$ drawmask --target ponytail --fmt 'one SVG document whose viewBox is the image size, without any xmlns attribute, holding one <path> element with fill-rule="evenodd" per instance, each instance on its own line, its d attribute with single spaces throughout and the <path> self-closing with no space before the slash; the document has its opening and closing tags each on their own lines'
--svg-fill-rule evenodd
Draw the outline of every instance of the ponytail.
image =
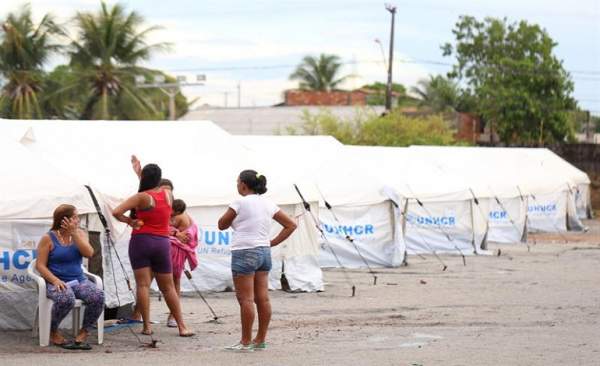
<svg viewBox="0 0 600 366">
<path fill-rule="evenodd" d="M 267 192 L 267 179 L 265 175 L 260 174 L 254 170 L 245 170 L 240 173 L 239 178 L 242 183 L 246 184 L 247 187 L 255 193 L 261 195 Z"/>
</svg>

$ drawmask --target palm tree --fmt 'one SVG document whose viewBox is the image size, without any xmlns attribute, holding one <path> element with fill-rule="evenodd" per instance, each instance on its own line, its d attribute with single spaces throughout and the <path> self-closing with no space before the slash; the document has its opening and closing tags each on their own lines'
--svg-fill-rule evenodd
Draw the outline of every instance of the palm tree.
<svg viewBox="0 0 600 366">
<path fill-rule="evenodd" d="M 299 88 L 309 90 L 330 91 L 335 89 L 349 77 L 347 76 L 339 77 L 342 65 L 341 60 L 337 55 L 321 54 L 318 58 L 311 56 L 305 56 L 294 72 L 290 76 L 290 80 L 300 80 Z"/>
<path fill-rule="evenodd" d="M 428 107 L 437 112 L 445 112 L 449 110 L 456 110 L 459 103 L 459 93 L 458 86 L 452 81 L 440 75 L 434 76 L 430 75 L 429 79 L 423 79 L 419 81 L 417 87 L 412 87 L 411 91 L 416 94 L 420 101 L 419 106 Z"/>
<path fill-rule="evenodd" d="M 51 55 L 62 47 L 54 42 L 55 37 L 63 33 L 61 28 L 55 23 L 50 15 L 46 14 L 37 25 L 33 23 L 30 6 L 26 5 L 21 8 L 20 13 L 9 13 L 7 17 L 3 22 L 0 37 L 0 74 L 4 80 L 4 85 L 0 92 L 0 115 L 10 118 L 28 119 L 44 117 L 39 102 L 39 95 L 43 88 L 43 81 L 44 75 L 43 66 Z"/>
<path fill-rule="evenodd" d="M 71 65 L 86 85 L 86 100 L 80 119 L 109 119 L 115 117 L 132 116 L 131 112 L 141 112 L 152 117 L 157 115 L 156 110 L 145 94 L 135 87 L 135 76 L 140 75 L 150 75 L 151 71 L 138 66 L 139 62 L 150 58 L 155 51 L 161 51 L 169 48 L 167 43 L 147 44 L 145 40 L 150 33 L 161 28 L 156 26 L 138 30 L 145 20 L 135 11 L 127 13 L 122 5 L 117 4 L 110 8 L 102 1 L 100 12 L 94 13 L 78 12 L 75 18 L 75 23 L 78 29 L 78 38 L 71 43 Z"/>
</svg>

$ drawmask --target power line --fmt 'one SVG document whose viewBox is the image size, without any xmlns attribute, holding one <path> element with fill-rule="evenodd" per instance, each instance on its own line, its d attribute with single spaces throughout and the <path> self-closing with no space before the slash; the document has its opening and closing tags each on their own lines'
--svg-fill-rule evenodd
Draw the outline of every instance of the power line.
<svg viewBox="0 0 600 366">
<path fill-rule="evenodd" d="M 264 70 L 290 69 L 295 68 L 299 65 L 297 64 L 276 64 L 272 65 L 240 66 L 208 67 L 201 67 L 173 69 L 163 69 L 163 71 L 170 72 L 226 71 Z M 454 64 L 446 62 L 423 59 L 400 59 L 393 62 L 396 64 L 416 64 L 442 66 L 449 67 L 453 67 Z M 600 82 L 600 71 L 586 70 L 580 70 L 574 71 L 564 70 L 573 74 L 586 75 L 590 77 L 576 76 L 572 74 L 572 79 Z M 381 60 L 352 60 L 339 63 L 344 66 L 362 64 L 380 64 L 385 63 Z M 515 74 L 523 74 L 538 75 L 544 72 L 540 71 L 524 71 L 504 66 L 503 69 L 511 69 L 517 73 Z"/>
</svg>

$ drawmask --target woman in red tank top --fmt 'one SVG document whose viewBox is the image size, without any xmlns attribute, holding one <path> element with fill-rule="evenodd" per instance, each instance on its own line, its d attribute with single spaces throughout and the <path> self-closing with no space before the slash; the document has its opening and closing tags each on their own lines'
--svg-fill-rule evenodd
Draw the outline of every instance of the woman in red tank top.
<svg viewBox="0 0 600 366">
<path fill-rule="evenodd" d="M 173 200 L 170 192 L 159 187 L 162 175 L 160 167 L 155 164 L 148 164 L 142 169 L 139 189 L 137 194 L 133 195 L 112 211 L 113 216 L 118 220 L 127 224 L 133 228 L 129 246 L 129 255 L 136 282 L 136 289 L 137 307 L 141 312 L 144 325 L 142 334 L 151 334 L 149 307 L 149 291 L 152 277 L 156 278 L 158 285 L 162 292 L 170 311 L 177 323 L 179 330 L 179 335 L 186 337 L 194 334 L 187 329 L 182 318 L 181 307 L 174 285 L 172 274 L 169 234 L 169 222 L 172 210 L 171 205 Z M 132 210 L 132 217 L 125 216 L 125 212 Z"/>
</svg>

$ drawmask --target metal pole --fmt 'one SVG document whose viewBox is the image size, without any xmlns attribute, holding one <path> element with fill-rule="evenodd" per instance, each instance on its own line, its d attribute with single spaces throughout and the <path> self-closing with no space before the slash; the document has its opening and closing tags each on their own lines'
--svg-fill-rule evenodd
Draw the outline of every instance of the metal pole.
<svg viewBox="0 0 600 366">
<path fill-rule="evenodd" d="M 389 51 L 388 76 L 386 92 L 386 99 L 385 108 L 387 112 L 390 112 L 392 108 L 392 81 L 393 59 L 394 33 L 395 23 L 395 19 L 396 7 L 388 4 L 386 4 L 386 8 L 391 14 L 391 31 L 390 38 Z"/>
<path fill-rule="evenodd" d="M 238 81 L 237 88 L 237 107 L 240 108 L 241 108 L 241 82 Z"/>
<path fill-rule="evenodd" d="M 175 98 L 177 93 L 176 89 L 172 89 L 168 91 L 169 99 L 169 106 L 170 116 L 170 120 L 176 120 L 176 109 Z"/>
</svg>

